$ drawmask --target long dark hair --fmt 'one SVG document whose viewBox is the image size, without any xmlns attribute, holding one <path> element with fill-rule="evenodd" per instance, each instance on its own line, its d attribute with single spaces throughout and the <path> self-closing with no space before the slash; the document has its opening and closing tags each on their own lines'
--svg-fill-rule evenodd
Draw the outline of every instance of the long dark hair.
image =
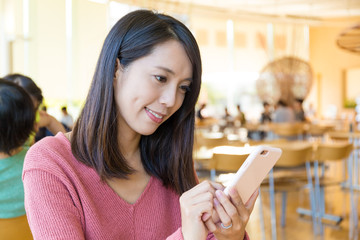
<svg viewBox="0 0 360 240">
<path fill-rule="evenodd" d="M 30 97 L 26 91 L 21 87 L 14 83 L 0 78 L 0 151 L 10 155 L 12 150 L 22 146 L 29 137 L 31 133 L 34 129 L 35 113 L 33 104 Z"/>
<path fill-rule="evenodd" d="M 116 59 L 120 60 L 121 65 L 125 68 L 134 61 L 151 53 L 155 46 L 172 39 L 179 41 L 185 49 L 193 68 L 191 91 L 187 93 L 181 107 L 151 135 L 141 137 L 140 143 L 141 159 L 147 173 L 161 179 L 164 185 L 171 188 L 180 194 L 188 190 L 196 184 L 195 172 L 193 164 L 192 154 L 194 135 L 194 108 L 199 94 L 201 82 L 201 62 L 199 48 L 192 34 L 184 24 L 170 16 L 146 10 L 137 10 L 126 15 L 117 22 L 106 37 L 97 65 L 91 86 L 83 109 L 74 127 L 71 143 L 73 153 L 78 160 L 94 168 L 103 179 L 114 177 L 125 178 L 134 171 L 127 163 L 119 149 L 117 136 L 118 132 L 117 115 L 117 109 L 114 96 L 114 89 L 113 85 Z"/>
</svg>

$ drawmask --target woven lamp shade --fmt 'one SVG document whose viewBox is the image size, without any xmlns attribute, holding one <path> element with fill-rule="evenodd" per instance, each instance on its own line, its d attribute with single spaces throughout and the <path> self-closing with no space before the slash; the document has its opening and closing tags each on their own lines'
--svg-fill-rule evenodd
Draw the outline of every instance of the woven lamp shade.
<svg viewBox="0 0 360 240">
<path fill-rule="evenodd" d="M 341 48 L 348 51 L 355 53 L 360 54 L 360 23 L 357 24 L 347 29 L 346 29 L 341 33 L 339 35 L 336 41 L 337 45 Z"/>
<path fill-rule="evenodd" d="M 285 57 L 268 63 L 262 70 L 256 83 L 256 86 L 258 95 L 263 102 L 267 102 L 271 104 L 277 103 L 280 99 L 284 101 L 288 104 L 292 104 L 295 99 L 305 99 L 309 93 L 312 85 L 313 77 L 313 72 L 309 63 L 296 57 Z"/>
</svg>

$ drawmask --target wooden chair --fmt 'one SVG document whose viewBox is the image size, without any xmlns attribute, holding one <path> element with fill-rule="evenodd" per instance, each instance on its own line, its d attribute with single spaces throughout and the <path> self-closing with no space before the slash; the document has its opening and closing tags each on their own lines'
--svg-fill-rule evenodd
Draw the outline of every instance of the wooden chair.
<svg viewBox="0 0 360 240">
<path fill-rule="evenodd" d="M 281 226 L 285 228 L 286 218 L 287 194 L 290 191 L 298 191 L 301 189 L 306 187 L 310 189 L 310 193 L 313 190 L 312 185 L 308 185 L 307 181 L 306 168 L 306 163 L 312 159 L 313 149 L 312 144 L 307 142 L 302 141 L 280 142 L 271 145 L 282 149 L 282 154 L 280 158 L 275 165 L 274 170 L 274 176 L 275 192 L 281 192 L 282 196 L 282 203 Z"/>
<path fill-rule="evenodd" d="M 214 118 L 208 118 L 200 120 L 197 118 L 196 117 L 195 124 L 196 128 L 199 129 L 211 129 L 213 125 L 214 125 L 218 124 L 218 120 Z"/>
<path fill-rule="evenodd" d="M 240 155 L 236 154 L 232 154 L 220 153 L 214 152 L 213 155 L 214 164 L 214 168 L 216 171 L 227 172 L 236 172 L 240 168 L 242 164 L 246 159 L 248 157 L 249 153 L 245 153 Z"/>
<path fill-rule="evenodd" d="M 358 176 L 360 169 L 359 162 L 360 140 L 360 132 L 356 131 L 355 132 L 343 131 L 329 131 L 328 135 L 330 139 L 336 142 L 348 142 L 353 144 L 354 152 L 354 159 L 348 158 L 348 161 L 343 163 L 343 178 L 342 187 L 350 189 L 360 190 L 359 179 L 359 174 Z M 349 170 L 353 169 L 354 175 L 354 179 L 350 178 L 346 178 L 346 167 Z"/>
<path fill-rule="evenodd" d="M 0 219 L 0 239 L 13 240 L 31 240 L 33 239 L 27 219 L 26 215 L 24 215 L 19 217 L 6 219 Z"/>
<path fill-rule="evenodd" d="M 304 127 L 305 129 L 306 124 L 304 123 L 270 123 L 269 128 L 274 136 L 274 138 L 285 138 L 289 140 L 299 140 L 303 139 L 303 135 L 305 132 Z"/>
<path fill-rule="evenodd" d="M 339 161 L 343 161 L 349 157 L 353 149 L 353 144 L 348 142 L 334 142 L 330 143 L 321 143 L 317 146 L 313 162 L 314 164 L 314 182 L 315 190 L 314 188 L 315 198 L 315 209 L 311 210 L 311 211 L 303 209 L 298 209 L 298 213 L 305 215 L 310 215 L 315 216 L 316 225 L 321 228 L 314 231 L 321 234 L 323 232 L 322 225 L 322 220 L 326 220 L 333 221 L 337 224 L 341 222 L 343 218 L 341 216 L 337 216 L 325 213 L 325 187 L 331 185 L 337 184 L 341 184 L 341 179 L 333 179 L 333 177 L 326 177 L 324 164 L 328 162 Z M 308 174 L 311 174 L 311 169 L 307 168 Z M 319 175 L 319 163 L 321 167 L 321 172 Z M 309 184 L 314 184 L 310 180 L 309 178 Z"/>
<path fill-rule="evenodd" d="M 197 133 L 195 134 L 194 149 L 194 155 L 195 167 L 197 171 L 202 171 L 206 172 L 210 171 L 210 178 L 213 179 L 215 178 L 214 167 L 214 162 L 212 156 L 212 152 L 213 148 L 220 146 L 225 145 L 229 142 L 228 141 L 225 135 L 220 133 L 214 133 L 208 134 Z"/>
<path fill-rule="evenodd" d="M 334 128 L 334 126 L 332 125 L 314 124 L 309 124 L 306 129 L 307 137 L 319 138 L 323 139 L 326 133 L 327 133 L 333 130 Z"/>
<path fill-rule="evenodd" d="M 337 141 L 348 141 L 350 137 L 350 135 L 348 131 L 330 131 L 327 133 L 330 139 Z"/>
</svg>

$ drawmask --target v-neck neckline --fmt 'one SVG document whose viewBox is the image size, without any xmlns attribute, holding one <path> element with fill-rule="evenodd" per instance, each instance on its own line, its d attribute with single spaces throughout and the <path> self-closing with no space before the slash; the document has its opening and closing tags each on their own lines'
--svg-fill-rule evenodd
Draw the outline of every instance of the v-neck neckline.
<svg viewBox="0 0 360 240">
<path fill-rule="evenodd" d="M 136 200 L 134 203 L 130 203 L 125 200 L 125 199 L 115 192 L 115 190 L 106 182 L 103 183 L 106 190 L 109 193 L 109 191 L 111 192 L 110 194 L 113 195 L 115 195 L 114 198 L 117 199 L 125 205 L 126 205 L 129 207 L 135 207 L 141 203 L 144 198 L 148 195 L 149 190 L 153 184 L 154 180 L 154 176 L 150 176 L 150 178 L 144 189 L 140 195 Z"/>
<path fill-rule="evenodd" d="M 106 181 L 102 181 L 100 177 L 94 168 L 91 168 L 93 173 L 97 176 L 97 177 L 107 194 L 113 195 L 114 199 L 117 199 L 125 205 L 129 207 L 134 207 L 141 203 L 144 198 L 148 195 L 149 190 L 153 184 L 155 180 L 153 176 L 150 176 L 150 178 L 144 189 L 140 195 L 133 204 L 128 202 L 115 192 L 109 185 Z M 61 138 L 65 138 L 66 139 L 71 151 L 70 141 L 66 135 L 62 133 L 62 134 L 59 133 Z"/>
</svg>

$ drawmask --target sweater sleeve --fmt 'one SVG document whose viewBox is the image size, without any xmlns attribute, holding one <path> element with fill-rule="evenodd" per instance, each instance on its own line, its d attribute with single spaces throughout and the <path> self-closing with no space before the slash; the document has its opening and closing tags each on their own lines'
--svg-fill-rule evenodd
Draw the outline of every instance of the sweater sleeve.
<svg viewBox="0 0 360 240">
<path fill-rule="evenodd" d="M 183 236 L 181 231 L 181 227 L 179 227 L 173 234 L 166 238 L 166 240 L 183 240 Z"/>
<path fill-rule="evenodd" d="M 75 206 L 67 189 L 59 178 L 43 170 L 34 169 L 24 172 L 23 178 L 25 193 L 25 207 L 29 223 L 34 239 L 78 239 L 80 240 L 85 238 L 81 222 L 81 215 Z"/>
<path fill-rule="evenodd" d="M 181 227 L 177 229 L 173 234 L 169 236 L 166 240 L 183 240 L 182 232 L 181 231 Z M 215 235 L 214 237 L 213 233 L 209 233 L 207 237 L 207 240 L 216 240 Z M 245 235 L 243 240 L 250 240 L 250 239 L 247 233 L 245 231 Z"/>
<path fill-rule="evenodd" d="M 173 234 L 166 238 L 168 239 L 165 240 L 183 240 L 183 236 L 181 231 L 181 227 L 177 229 Z M 216 240 L 216 239 L 212 233 L 209 233 L 206 239 L 209 240 Z M 246 240 L 245 238 L 244 240 Z"/>
</svg>

